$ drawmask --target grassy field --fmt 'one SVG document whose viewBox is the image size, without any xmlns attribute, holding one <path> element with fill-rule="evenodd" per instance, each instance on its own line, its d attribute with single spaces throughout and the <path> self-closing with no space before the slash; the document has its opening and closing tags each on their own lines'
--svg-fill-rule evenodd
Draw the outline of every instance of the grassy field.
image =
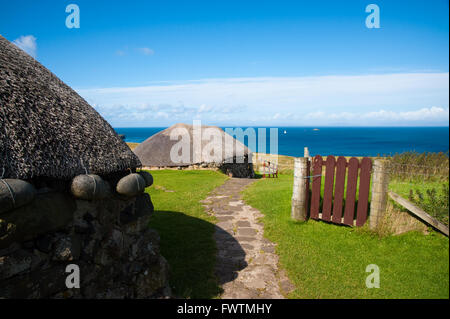
<svg viewBox="0 0 450 319">
<path fill-rule="evenodd" d="M 131 150 L 132 150 L 138 146 L 139 144 L 140 143 L 135 143 L 127 142 L 126 144 L 128 145 Z"/>
<path fill-rule="evenodd" d="M 281 173 L 278 179 L 259 179 L 244 192 L 245 200 L 264 214 L 265 237 L 276 243 L 281 265 L 297 288 L 290 294 L 289 298 L 449 298 L 449 242 L 447 237 L 432 231 L 429 235 L 413 232 L 395 236 L 381 236 L 369 231 L 366 226 L 361 228 L 350 228 L 310 220 L 304 223 L 292 222 L 290 214 L 293 179 L 292 175 L 293 157 L 280 156 Z M 155 212 L 150 225 L 160 233 L 162 254 L 168 259 L 171 269 L 171 285 L 177 296 L 187 298 L 214 298 L 221 292 L 213 273 L 215 258 L 215 245 L 212 235 L 214 231 L 214 219 L 206 214 L 199 201 L 205 198 L 209 192 L 227 179 L 223 174 L 210 171 L 186 171 L 163 170 L 151 172 L 155 180 L 154 186 L 147 188 L 155 205 Z M 421 178 L 414 178 L 414 165 L 422 165 L 415 156 L 402 156 L 392 160 L 401 164 L 391 180 L 390 189 L 406 198 L 411 197 L 411 190 L 425 194 L 449 184 L 444 175 L 446 167 L 438 156 L 421 159 L 427 163 L 441 163 L 438 171 L 443 177 L 422 178 L 428 168 L 419 171 Z M 381 276 L 381 288 L 369 289 L 365 287 L 366 267 L 370 264 L 379 265 Z M 425 196 L 418 204 L 431 207 L 446 204 L 448 225 L 448 196 L 437 203 L 430 202 L 430 196 Z M 128 143 L 132 149 L 137 145 Z M 406 162 L 408 167 L 400 166 Z"/>
<path fill-rule="evenodd" d="M 396 236 L 379 237 L 364 228 L 349 228 L 310 220 L 305 223 L 292 222 L 290 214 L 293 178 L 291 175 L 280 175 L 279 179 L 260 179 L 244 192 L 246 202 L 261 211 L 264 215 L 265 236 L 278 244 L 277 250 L 281 265 L 287 272 L 297 289 L 288 296 L 294 298 L 449 298 L 449 239 L 433 231 L 429 236 L 414 232 Z M 380 267 L 381 283 L 380 289 L 369 289 L 365 287 L 366 266 L 370 264 L 376 264 Z"/>
<path fill-rule="evenodd" d="M 398 236 L 379 237 L 364 229 L 341 227 L 319 222 L 296 223 L 290 220 L 290 202 L 292 191 L 292 176 L 281 174 L 279 179 L 262 179 L 255 182 L 245 193 L 246 201 L 263 212 L 266 237 L 278 244 L 277 251 L 280 257 L 281 266 L 287 270 L 289 277 L 297 288 L 290 294 L 290 298 L 449 298 L 449 246 L 447 238 L 434 232 L 427 236 L 414 232 Z M 156 183 L 148 189 L 155 206 L 155 212 L 150 225 L 160 233 L 162 254 L 168 259 L 171 269 L 171 285 L 177 296 L 187 298 L 214 298 L 221 292 L 213 273 L 215 258 L 215 245 L 212 235 L 214 231 L 214 219 L 206 214 L 198 200 L 204 199 L 211 190 L 225 181 L 227 177 L 220 173 L 209 171 L 184 171 L 163 170 L 151 171 Z M 381 272 L 381 289 L 369 289 L 365 288 L 366 268 L 368 264 L 378 264 Z"/>
<path fill-rule="evenodd" d="M 176 296 L 187 298 L 215 298 L 220 291 L 213 273 L 215 261 L 214 223 L 213 217 L 207 215 L 199 201 L 205 198 L 210 191 L 224 182 L 228 178 L 221 173 L 210 171 L 189 171 L 159 170 L 161 171 L 150 171 L 154 178 L 154 185 L 146 189 L 151 196 L 155 207 L 155 212 L 151 219 L 150 226 L 159 232 L 161 239 L 161 253 L 168 260 L 170 267 L 170 283 Z"/>
</svg>

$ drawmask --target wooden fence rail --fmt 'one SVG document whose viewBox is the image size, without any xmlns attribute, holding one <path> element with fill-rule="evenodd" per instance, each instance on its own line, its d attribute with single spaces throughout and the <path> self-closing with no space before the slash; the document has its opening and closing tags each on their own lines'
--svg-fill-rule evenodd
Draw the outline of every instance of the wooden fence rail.
<svg viewBox="0 0 450 319">
<path fill-rule="evenodd" d="M 393 200 L 407 209 L 416 216 L 444 234 L 448 237 L 449 235 L 449 228 L 445 225 L 437 220 L 415 205 L 409 201 L 403 198 L 399 195 L 391 191 L 388 194 Z"/>
</svg>

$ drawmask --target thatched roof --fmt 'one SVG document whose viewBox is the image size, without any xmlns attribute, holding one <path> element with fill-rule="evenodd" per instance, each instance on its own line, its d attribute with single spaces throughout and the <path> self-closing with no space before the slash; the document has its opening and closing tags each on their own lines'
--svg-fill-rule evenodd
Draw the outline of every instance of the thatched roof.
<svg viewBox="0 0 450 319">
<path fill-rule="evenodd" d="M 4 177 L 26 179 L 37 177 L 70 178 L 85 171 L 85 166 L 90 173 L 109 174 L 140 166 L 139 160 L 129 149 L 124 141 L 120 139 L 113 129 L 85 100 L 42 65 L 0 35 L 0 178 L 4 167 L 5 171 Z"/>
<path fill-rule="evenodd" d="M 211 138 L 208 141 L 207 129 L 215 129 L 220 134 L 222 151 L 218 153 L 222 156 L 217 160 L 212 156 L 201 156 L 200 153 L 194 154 L 199 148 L 194 148 L 193 141 L 193 125 L 178 123 L 152 136 L 137 146 L 133 151 L 139 158 L 143 166 L 167 167 L 184 166 L 195 164 L 216 162 L 221 163 L 227 159 L 236 157 L 237 153 L 237 145 L 244 150 L 244 157 L 252 152 L 243 144 L 226 133 L 221 128 L 214 126 L 206 126 L 202 125 L 201 129 L 203 138 L 201 145 L 203 150 L 206 145 L 210 144 Z M 170 136 L 177 129 L 183 129 L 179 132 L 185 131 L 189 135 L 190 147 L 189 162 L 177 163 L 172 161 L 170 153 L 173 146 L 181 141 L 183 137 L 175 135 L 175 139 L 171 140 Z M 178 155 L 182 154 L 180 149 Z M 232 154 L 232 156 L 225 156 L 228 154 Z M 213 151 L 210 155 L 214 155 Z M 195 159 L 201 159 L 196 161 Z"/>
</svg>

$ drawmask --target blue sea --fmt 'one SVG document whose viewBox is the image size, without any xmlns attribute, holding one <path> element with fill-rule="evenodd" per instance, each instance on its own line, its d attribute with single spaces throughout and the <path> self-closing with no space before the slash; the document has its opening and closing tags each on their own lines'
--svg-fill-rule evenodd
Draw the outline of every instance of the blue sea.
<svg viewBox="0 0 450 319">
<path fill-rule="evenodd" d="M 447 152 L 449 148 L 449 127 L 316 127 L 278 127 L 278 155 L 303 156 L 304 147 L 307 146 L 312 156 L 319 154 L 321 155 L 364 156 L 391 155 L 407 151 L 426 152 Z M 165 129 L 165 127 L 152 127 L 150 128 L 114 128 L 118 134 L 125 134 L 125 142 L 142 142 L 151 136 Z M 267 144 L 265 148 L 269 154 L 269 127 L 266 131 Z M 243 142 L 247 145 L 247 139 Z"/>
</svg>

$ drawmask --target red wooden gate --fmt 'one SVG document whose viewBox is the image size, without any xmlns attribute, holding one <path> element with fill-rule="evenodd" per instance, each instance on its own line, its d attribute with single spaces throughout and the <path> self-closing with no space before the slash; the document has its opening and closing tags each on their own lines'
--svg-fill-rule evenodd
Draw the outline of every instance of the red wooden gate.
<svg viewBox="0 0 450 319">
<path fill-rule="evenodd" d="M 366 157 L 359 162 L 357 158 L 352 157 L 348 162 L 344 157 L 338 157 L 337 162 L 334 156 L 327 156 L 325 162 L 319 154 L 313 158 L 312 188 L 310 210 L 310 218 L 315 219 L 320 219 L 338 224 L 343 224 L 351 226 L 355 225 L 355 212 L 356 214 L 356 226 L 363 226 L 367 218 L 369 193 L 372 164 L 371 160 Z M 321 187 L 323 167 L 325 165 L 325 173 L 323 199 L 321 204 Z M 355 211 L 358 178 L 359 174 L 359 190 L 356 213 Z M 345 194 L 345 210 L 344 207 L 344 192 Z M 346 183 L 346 175 L 347 177 L 347 187 L 345 187 Z"/>
</svg>

